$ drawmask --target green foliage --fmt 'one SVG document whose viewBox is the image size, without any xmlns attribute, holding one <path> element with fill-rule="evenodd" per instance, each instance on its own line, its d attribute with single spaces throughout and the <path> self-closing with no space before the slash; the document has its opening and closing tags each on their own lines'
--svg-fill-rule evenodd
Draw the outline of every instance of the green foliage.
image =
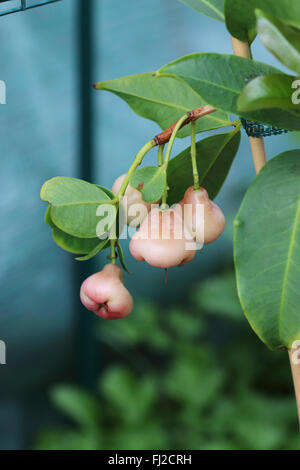
<svg viewBox="0 0 300 470">
<path fill-rule="evenodd" d="M 58 402 L 60 407 L 77 425 L 43 432 L 38 439 L 37 449 L 113 449 L 117 450 L 180 449 L 298 449 L 298 434 L 295 401 L 292 396 L 292 386 L 287 355 L 283 352 L 275 354 L 258 344 L 254 335 L 250 337 L 234 288 L 234 273 L 228 272 L 193 288 L 193 302 L 167 308 L 144 302 L 138 303 L 132 315 L 126 321 L 101 323 L 100 332 L 102 361 L 106 355 L 110 362 L 100 377 L 98 398 L 91 396 L 91 404 L 84 393 L 81 399 L 77 387 L 70 396 L 68 388 Z M 228 312 L 223 316 L 221 310 L 222 302 Z M 266 370 L 276 370 L 276 374 L 266 374 Z M 209 316 L 205 315 L 205 304 L 210 312 Z M 229 311 L 234 311 L 234 320 L 230 318 Z M 212 298 L 217 299 L 215 306 L 210 302 Z M 96 426 L 94 419 L 100 420 Z"/>
<path fill-rule="evenodd" d="M 205 15 L 213 18 L 220 21 L 224 22 L 225 18 L 224 17 L 224 0 L 179 0 L 181 1 L 192 8 L 201 13 Z"/>
<path fill-rule="evenodd" d="M 206 103 L 201 96 L 193 91 L 193 89 L 184 83 L 180 83 L 169 76 L 159 80 L 150 73 L 143 73 L 112 80 L 98 83 L 95 87 L 99 90 L 105 90 L 113 93 L 125 100 L 128 104 L 138 115 L 156 122 L 163 129 L 165 129 L 191 109 L 205 105 Z M 197 132 L 201 132 L 214 129 L 220 128 L 230 124 L 227 114 L 223 112 L 219 112 L 206 116 L 197 121 Z M 186 137 L 190 133 L 184 128 L 178 133 L 178 137 Z"/>
<path fill-rule="evenodd" d="M 294 0 L 225 0 L 225 13 L 226 25 L 231 35 L 244 42 L 250 42 L 255 38 L 256 30 L 256 24 L 255 9 L 261 9 L 266 13 L 274 16 L 295 27 L 300 27 L 300 12 L 298 2 Z"/>
<path fill-rule="evenodd" d="M 299 192 L 300 170 L 300 150 L 294 150 L 280 155 L 270 161 L 262 170 L 248 190 L 238 214 L 235 223 L 235 234 L 234 251 L 238 290 L 243 309 L 253 329 L 258 335 L 270 348 L 291 347 L 293 342 L 300 338 L 300 318 L 299 313 L 300 295 L 299 291 L 300 253 L 300 197 Z"/>
<path fill-rule="evenodd" d="M 129 274 L 132 274 L 129 270 L 126 263 L 124 253 L 121 245 L 119 241 L 120 240 L 117 240 L 116 245 L 118 257 L 120 261 L 121 265 L 125 271 Z"/>
<path fill-rule="evenodd" d="M 149 166 L 136 170 L 130 180 L 130 185 L 135 188 L 141 190 L 143 201 L 150 203 L 155 203 L 161 199 L 166 190 L 167 182 L 167 175 L 164 167 Z"/>
<path fill-rule="evenodd" d="M 298 74 L 300 74 L 300 29 L 298 30 L 286 24 L 270 15 L 266 15 L 262 10 L 256 10 L 257 24 L 257 29 L 260 40 L 269 51 L 284 65 Z"/>
<path fill-rule="evenodd" d="M 197 151 L 197 162 L 199 174 L 199 183 L 206 188 L 211 199 L 215 198 L 222 186 L 226 178 L 238 149 L 240 141 L 240 133 L 238 128 L 231 132 L 223 134 L 218 134 L 199 141 L 196 145 Z M 168 169 L 168 185 L 170 189 L 168 193 L 168 202 L 170 206 L 182 199 L 187 188 L 193 184 L 193 176 L 191 160 L 191 149 L 189 147 L 171 160 Z"/>
<path fill-rule="evenodd" d="M 267 75 L 255 78 L 243 90 L 238 100 L 238 108 L 241 113 L 258 109 L 275 108 L 285 109 L 290 115 L 293 120 L 295 118 L 300 120 L 300 106 L 292 103 L 292 85 L 295 81 L 295 77 L 281 74 L 274 74 L 272 75 Z"/>
<path fill-rule="evenodd" d="M 170 75 L 182 80 L 192 87 L 194 91 L 203 97 L 210 105 L 236 115 L 240 115 L 245 118 L 289 130 L 300 130 L 300 120 L 298 116 L 284 110 L 270 109 L 258 111 L 244 112 L 240 112 L 237 106 L 237 102 L 241 92 L 245 86 L 246 80 L 262 75 L 275 74 L 280 74 L 280 71 L 266 64 L 235 56 L 210 53 L 195 53 L 179 59 L 161 68 L 158 72 L 158 76 Z"/>
</svg>

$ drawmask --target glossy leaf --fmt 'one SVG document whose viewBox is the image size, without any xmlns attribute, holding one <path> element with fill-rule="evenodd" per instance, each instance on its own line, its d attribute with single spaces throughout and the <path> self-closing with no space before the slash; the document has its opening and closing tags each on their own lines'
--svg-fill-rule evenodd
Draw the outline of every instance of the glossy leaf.
<svg viewBox="0 0 300 470">
<path fill-rule="evenodd" d="M 88 239 L 80 238 L 69 235 L 56 227 L 51 218 L 51 205 L 47 209 L 45 216 L 45 222 L 51 227 L 52 231 L 52 235 L 53 239 L 57 245 L 66 251 L 75 254 L 85 254 L 90 252 L 96 248 L 99 244 L 99 238 Z"/>
<path fill-rule="evenodd" d="M 237 107 L 237 101 L 245 85 L 249 79 L 268 74 L 281 74 L 279 70 L 266 64 L 231 55 L 226 55 L 207 53 L 196 53 L 182 58 L 165 66 L 159 70 L 158 75 L 162 76 L 166 74 L 171 74 L 186 82 L 211 105 L 219 109 L 222 109 L 236 115 L 240 115 L 245 118 L 289 130 L 300 130 L 300 121 L 297 116 L 290 115 L 292 114 L 284 110 L 272 109 L 268 109 L 260 111 L 240 112 Z"/>
<path fill-rule="evenodd" d="M 256 32 L 256 24 L 255 9 L 262 9 L 265 13 L 270 14 L 291 25 L 296 27 L 300 27 L 300 12 L 298 0 L 225 0 L 225 5 L 224 5 L 226 25 L 231 35 L 242 41 L 248 42 L 254 39 Z"/>
<path fill-rule="evenodd" d="M 180 0 L 185 4 L 189 6 L 200 13 L 215 19 L 223 22 L 225 21 L 224 12 L 224 0 Z"/>
<path fill-rule="evenodd" d="M 235 221 L 234 255 L 239 296 L 245 314 L 257 335 L 271 348 L 291 347 L 293 342 L 300 339 L 300 317 L 299 313 L 300 297 L 300 178 L 300 150 L 294 150 L 282 154 L 273 159 L 264 167 L 248 190 Z"/>
<path fill-rule="evenodd" d="M 222 186 L 230 169 L 231 165 L 239 147 L 240 139 L 240 131 L 235 130 L 229 133 L 215 135 L 199 141 L 197 144 L 197 161 L 200 183 L 208 192 L 211 199 L 215 198 Z M 168 185 L 170 189 L 168 193 L 168 204 L 171 205 L 178 202 L 182 199 L 187 188 L 193 184 L 193 174 L 189 147 L 171 160 L 168 169 Z"/>
<path fill-rule="evenodd" d="M 109 243 L 109 239 L 107 239 L 99 241 L 99 239 L 98 238 L 98 243 L 93 249 L 89 251 L 87 255 L 82 257 L 76 258 L 77 261 L 86 261 L 90 260 L 100 253 L 102 251 L 108 247 Z M 88 240 L 90 239 L 85 239 Z"/>
<path fill-rule="evenodd" d="M 113 93 L 124 99 L 127 103 L 138 115 L 156 122 L 162 129 L 166 128 L 188 111 L 206 104 L 203 98 L 194 92 L 187 84 L 179 82 L 169 77 L 165 77 L 159 80 L 150 73 L 144 73 L 101 82 L 96 85 L 97 90 L 105 90 Z M 198 120 L 197 125 L 197 132 L 201 132 L 218 128 L 228 125 L 228 117 L 226 113 L 222 112 L 212 114 Z M 178 137 L 185 137 L 189 135 L 188 129 L 184 128 L 178 133 Z"/>
<path fill-rule="evenodd" d="M 275 74 L 273 75 L 268 75 L 256 78 L 247 85 L 242 92 L 238 100 L 238 108 L 241 113 L 264 108 L 279 108 L 289 110 L 294 120 L 295 117 L 300 120 L 300 105 L 294 104 L 292 98 L 294 90 L 293 90 L 292 86 L 295 81 L 295 77 L 281 74 Z"/>
<path fill-rule="evenodd" d="M 166 171 L 161 167 L 149 166 L 137 170 L 133 175 L 130 180 L 130 185 L 134 188 L 141 190 L 143 200 L 146 202 L 152 203 L 156 202 L 161 199 L 166 190 L 167 180 Z"/>
<path fill-rule="evenodd" d="M 70 235 L 81 238 L 95 238 L 97 225 L 100 219 L 96 214 L 98 207 L 102 204 L 107 204 L 110 200 L 109 196 L 97 186 L 75 178 L 61 177 L 57 177 L 46 182 L 41 189 L 41 199 L 51 204 L 51 218 L 55 225 L 64 232 Z M 108 215 L 106 218 L 108 225 L 111 225 L 116 215 L 112 206 Z M 98 232 L 98 236 L 102 235 Z"/>
<path fill-rule="evenodd" d="M 282 63 L 287 67 L 300 75 L 300 30 L 298 30 L 269 15 L 266 15 L 262 10 L 256 10 L 257 24 L 257 32 L 261 41 L 268 50 Z"/>
</svg>

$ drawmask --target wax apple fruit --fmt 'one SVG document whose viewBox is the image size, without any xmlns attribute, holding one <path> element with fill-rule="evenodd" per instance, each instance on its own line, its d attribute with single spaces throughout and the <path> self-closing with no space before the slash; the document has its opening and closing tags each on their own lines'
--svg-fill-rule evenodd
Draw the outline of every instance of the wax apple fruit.
<svg viewBox="0 0 300 470">
<path fill-rule="evenodd" d="M 91 276 L 82 283 L 80 294 L 81 301 L 86 308 L 106 320 L 112 320 L 126 317 L 131 313 L 133 306 L 133 298 L 123 284 L 123 276 L 122 269 L 118 266 L 111 264 L 109 264 L 104 267 L 102 271 Z"/>
</svg>

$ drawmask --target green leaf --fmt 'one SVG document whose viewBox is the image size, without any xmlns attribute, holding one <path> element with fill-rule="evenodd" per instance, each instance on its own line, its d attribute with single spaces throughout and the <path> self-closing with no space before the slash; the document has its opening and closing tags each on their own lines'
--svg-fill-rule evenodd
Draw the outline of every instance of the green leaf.
<svg viewBox="0 0 300 470">
<path fill-rule="evenodd" d="M 96 215 L 98 207 L 102 204 L 107 204 L 110 200 L 109 196 L 95 185 L 75 178 L 61 177 L 56 177 L 46 182 L 41 189 L 41 199 L 51 204 L 51 219 L 58 228 L 70 235 L 81 238 L 95 238 L 97 225 L 101 218 Z M 116 211 L 114 207 L 108 206 L 107 215 L 102 216 L 107 222 L 109 228 L 112 224 L 116 216 Z M 97 233 L 98 237 L 103 233 Z M 105 233 L 106 229 L 101 231 Z"/>
<path fill-rule="evenodd" d="M 275 349 L 283 346 L 290 348 L 295 340 L 300 339 L 300 317 L 299 313 L 300 297 L 300 197 L 300 150 L 294 150 L 282 154 L 273 159 L 264 167 L 248 190 L 235 221 L 234 255 L 239 296 L 245 314 L 254 330 L 263 342 Z"/>
<path fill-rule="evenodd" d="M 224 14 L 224 0 L 179 0 L 192 8 L 200 13 L 210 17 L 217 20 L 224 22 L 225 21 Z"/>
<path fill-rule="evenodd" d="M 99 242 L 99 239 L 97 239 L 99 243 L 90 251 L 89 252 L 86 256 L 82 257 L 76 258 L 77 261 L 87 261 L 91 259 L 108 247 L 109 243 L 109 239 L 101 240 L 103 241 Z M 89 240 L 91 239 L 87 239 L 85 240 Z"/>
<path fill-rule="evenodd" d="M 142 117 L 154 121 L 163 129 L 165 129 L 187 112 L 195 108 L 203 106 L 207 103 L 185 83 L 180 83 L 169 76 L 159 80 L 150 73 L 143 73 L 113 80 L 100 82 L 95 86 L 99 90 L 105 90 L 113 93 L 124 99 L 135 112 Z M 228 117 L 226 113 L 222 112 L 218 112 L 202 118 L 197 121 L 197 132 L 201 132 L 214 129 L 220 128 L 228 125 Z M 185 137 L 189 135 L 188 129 L 184 128 L 178 133 L 178 137 Z"/>
<path fill-rule="evenodd" d="M 225 12 L 226 25 L 231 35 L 245 42 L 250 42 L 254 39 L 256 31 L 256 24 L 255 9 L 262 9 L 265 13 L 270 14 L 295 27 L 300 27 L 300 11 L 298 2 L 294 0 L 225 0 L 224 8 Z"/>
<path fill-rule="evenodd" d="M 99 238 L 87 239 L 74 237 L 64 232 L 56 227 L 51 218 L 51 206 L 48 206 L 45 216 L 45 221 L 52 229 L 52 233 L 53 239 L 58 246 L 71 253 L 76 254 L 85 254 L 90 252 L 96 248 L 99 244 Z"/>
<path fill-rule="evenodd" d="M 219 109 L 225 110 L 233 114 L 238 115 L 237 100 L 246 83 L 249 78 L 254 78 L 258 76 L 269 74 L 280 74 L 280 71 L 266 64 L 231 55 L 226 55 L 207 53 L 196 53 L 182 58 L 163 67 L 158 73 L 159 76 L 169 74 L 176 76 L 187 83 L 211 105 Z M 272 109 L 268 109 L 260 111 L 245 112 L 239 113 L 245 118 L 289 130 L 300 130 L 300 122 L 297 116 L 290 115 L 292 114 L 284 110 Z"/>
<path fill-rule="evenodd" d="M 293 91 L 292 85 L 295 81 L 295 77 L 281 74 L 276 74 L 272 75 L 268 75 L 259 77 L 251 81 L 243 90 L 238 100 L 238 109 L 242 112 L 240 113 L 267 108 L 279 108 L 288 110 L 290 113 L 293 119 L 296 118 L 300 120 L 300 106 L 293 103 L 292 99 Z"/>
<path fill-rule="evenodd" d="M 51 394 L 51 398 L 54 404 L 72 419 L 81 425 L 88 427 L 93 427 L 99 425 L 100 411 L 100 407 L 98 401 L 90 394 L 80 389 L 73 386 L 61 385 L 52 390 Z"/>
<path fill-rule="evenodd" d="M 260 40 L 269 51 L 282 63 L 287 67 L 300 75 L 300 31 L 286 24 L 270 15 L 266 15 L 262 10 L 256 10 L 257 24 L 257 30 Z"/>
<path fill-rule="evenodd" d="M 167 183 L 166 171 L 161 167 L 149 166 L 136 170 L 130 180 L 130 185 L 134 188 L 141 190 L 142 196 L 144 201 L 150 203 L 154 203 L 160 200 L 165 192 Z"/>
<path fill-rule="evenodd" d="M 231 165 L 239 147 L 240 139 L 240 132 L 236 129 L 230 133 L 218 134 L 199 141 L 196 145 L 197 149 L 197 161 L 200 185 L 204 187 L 208 192 L 211 199 L 215 198 L 222 186 L 230 169 Z M 178 202 L 182 199 L 187 188 L 193 184 L 193 174 L 190 153 L 191 151 L 189 147 L 171 160 L 168 169 L 168 185 L 170 189 L 168 193 L 168 204 L 171 205 Z"/>
<path fill-rule="evenodd" d="M 125 258 L 122 247 L 118 239 L 116 243 L 116 244 L 118 256 L 120 261 L 123 268 L 128 274 L 132 274 L 127 267 L 126 263 Z"/>
</svg>

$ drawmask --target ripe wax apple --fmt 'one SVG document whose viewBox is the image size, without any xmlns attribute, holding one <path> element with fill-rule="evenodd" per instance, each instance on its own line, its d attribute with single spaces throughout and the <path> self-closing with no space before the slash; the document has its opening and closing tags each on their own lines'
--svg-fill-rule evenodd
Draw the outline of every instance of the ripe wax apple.
<svg viewBox="0 0 300 470">
<path fill-rule="evenodd" d="M 108 264 L 103 269 L 103 270 L 91 276 L 84 281 L 81 287 L 80 295 L 81 301 L 86 308 L 102 318 L 106 320 L 113 320 L 127 317 L 131 313 L 133 306 L 133 298 L 123 284 L 123 273 L 120 267 L 112 264 Z"/>
<path fill-rule="evenodd" d="M 195 191 L 193 185 L 186 190 L 183 200 L 179 203 L 183 207 L 184 219 L 185 223 L 189 231 L 194 235 L 194 239 L 200 244 L 205 245 L 213 242 L 223 233 L 226 223 L 224 215 L 221 209 L 213 202 L 209 198 L 207 191 L 201 187 Z M 203 204 L 204 226 L 203 228 L 203 218 L 199 217 L 200 210 L 197 213 L 197 205 L 199 207 Z M 190 205 L 191 210 L 188 210 L 188 205 Z"/>
<path fill-rule="evenodd" d="M 140 261 L 145 261 L 152 266 L 166 269 L 172 267 L 186 264 L 194 258 L 196 251 L 196 245 L 191 234 L 189 233 L 184 224 L 181 207 L 178 205 L 172 209 L 163 210 L 159 208 L 153 208 L 144 221 L 139 229 L 134 235 L 130 243 L 130 251 L 133 257 Z"/>
<path fill-rule="evenodd" d="M 128 186 L 123 197 L 127 198 L 123 200 L 122 205 L 126 212 L 126 219 L 127 225 L 132 227 L 136 227 L 140 225 L 143 221 L 147 215 L 151 208 L 151 203 L 147 203 L 143 201 L 141 192 L 134 188 L 129 185 Z M 117 195 L 119 191 L 126 176 L 126 174 L 119 176 L 114 183 L 112 188 L 112 192 Z"/>
</svg>

